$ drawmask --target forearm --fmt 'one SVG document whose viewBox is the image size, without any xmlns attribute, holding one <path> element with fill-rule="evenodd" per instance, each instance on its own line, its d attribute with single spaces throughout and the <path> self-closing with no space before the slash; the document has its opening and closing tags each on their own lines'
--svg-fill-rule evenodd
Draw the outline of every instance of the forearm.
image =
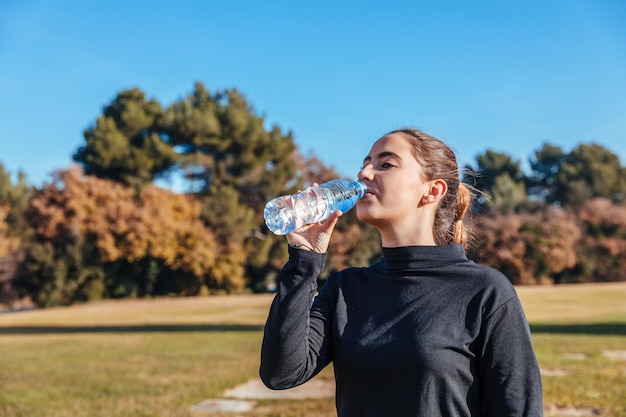
<svg viewBox="0 0 626 417">
<path fill-rule="evenodd" d="M 281 271 L 278 282 L 278 292 L 273 301 L 266 324 L 261 353 L 260 377 L 267 386 L 274 389 L 288 388 L 302 384 L 320 371 L 327 364 L 322 353 L 325 347 L 326 322 L 319 318 L 314 318 L 311 324 L 310 310 L 317 288 L 316 280 L 324 265 L 325 255 L 308 251 L 289 248 L 290 259 Z"/>
</svg>

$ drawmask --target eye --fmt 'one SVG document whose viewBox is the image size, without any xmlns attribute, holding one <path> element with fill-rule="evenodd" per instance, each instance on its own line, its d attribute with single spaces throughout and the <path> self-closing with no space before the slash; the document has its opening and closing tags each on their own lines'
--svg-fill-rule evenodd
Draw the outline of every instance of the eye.
<svg viewBox="0 0 626 417">
<path fill-rule="evenodd" d="M 380 167 L 386 169 L 394 167 L 395 166 L 391 163 L 389 162 L 382 162 L 380 165 Z"/>
</svg>

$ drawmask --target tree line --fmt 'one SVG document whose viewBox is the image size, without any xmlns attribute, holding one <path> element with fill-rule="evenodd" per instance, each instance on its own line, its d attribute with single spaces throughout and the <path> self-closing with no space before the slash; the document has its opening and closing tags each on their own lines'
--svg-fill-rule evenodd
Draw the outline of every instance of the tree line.
<svg viewBox="0 0 626 417">
<path fill-rule="evenodd" d="M 236 89 L 209 92 L 202 83 L 196 83 L 191 93 L 166 107 L 137 88 L 121 91 L 104 109 L 93 125 L 84 131 L 84 141 L 73 153 L 74 164 L 52 175 L 52 180 L 40 187 L 31 186 L 21 171 L 14 182 L 0 163 L 0 302 L 9 305 L 26 296 L 42 307 L 107 298 L 267 291 L 287 258 L 285 239 L 274 235 L 265 228 L 262 215 L 265 202 L 278 195 L 292 193 L 314 182 L 322 182 L 338 177 L 338 173 L 313 154 L 304 155 L 295 144 L 293 134 L 266 122 Z M 476 157 L 475 163 L 464 167 L 463 179 L 481 191 L 468 222 L 475 239 L 469 257 L 502 270 L 516 284 L 532 284 L 626 280 L 626 170 L 616 155 L 598 144 L 581 144 L 569 153 L 554 145 L 544 144 L 529 160 L 529 173 L 512 157 L 489 150 Z M 330 243 L 329 260 L 321 279 L 334 270 L 370 264 L 380 256 L 379 236 L 373 228 L 358 221 L 352 211 L 343 216 Z M 183 185 L 175 192 L 162 185 L 175 179 Z"/>
</svg>

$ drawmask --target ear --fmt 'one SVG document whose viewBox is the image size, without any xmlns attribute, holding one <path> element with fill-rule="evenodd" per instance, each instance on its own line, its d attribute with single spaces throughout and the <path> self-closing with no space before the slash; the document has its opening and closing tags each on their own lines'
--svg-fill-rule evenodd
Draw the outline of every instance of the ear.
<svg viewBox="0 0 626 417">
<path fill-rule="evenodd" d="M 443 198 L 447 191 L 447 183 L 442 179 L 436 179 L 428 182 L 428 191 L 422 198 L 422 204 L 431 203 L 436 203 Z"/>
</svg>

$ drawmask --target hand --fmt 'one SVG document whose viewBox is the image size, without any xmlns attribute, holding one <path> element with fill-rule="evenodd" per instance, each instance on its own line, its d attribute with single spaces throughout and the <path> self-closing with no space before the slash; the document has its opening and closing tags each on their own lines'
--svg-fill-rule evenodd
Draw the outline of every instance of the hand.
<svg viewBox="0 0 626 417">
<path fill-rule="evenodd" d="M 289 245 L 294 246 L 298 246 L 303 249 L 310 250 L 320 253 L 324 253 L 327 251 L 331 236 L 339 218 L 344 214 L 339 210 L 335 210 L 327 219 L 321 222 L 306 225 L 286 235 L 287 240 Z"/>
</svg>

